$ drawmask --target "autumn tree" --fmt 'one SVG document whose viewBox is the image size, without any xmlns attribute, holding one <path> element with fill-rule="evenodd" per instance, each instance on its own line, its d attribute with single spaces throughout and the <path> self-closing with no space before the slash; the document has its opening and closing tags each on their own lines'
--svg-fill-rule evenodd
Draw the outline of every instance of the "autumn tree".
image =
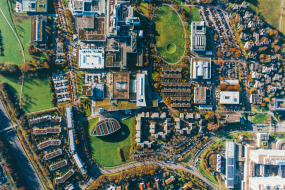
<svg viewBox="0 0 285 190">
<path fill-rule="evenodd" d="M 165 102 L 169 107 L 171 103 L 171 101 L 169 97 L 168 97 L 166 97 Z"/>
<path fill-rule="evenodd" d="M 222 90 L 226 90 L 227 88 L 227 84 L 225 83 L 223 83 L 220 85 L 221 89 Z"/>
</svg>

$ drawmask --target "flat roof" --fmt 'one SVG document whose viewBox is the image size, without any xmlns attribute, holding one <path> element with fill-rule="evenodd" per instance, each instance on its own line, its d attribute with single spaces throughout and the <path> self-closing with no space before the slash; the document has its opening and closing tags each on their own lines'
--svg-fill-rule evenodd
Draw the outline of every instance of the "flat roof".
<svg viewBox="0 0 285 190">
<path fill-rule="evenodd" d="M 137 90 L 136 95 L 137 93 L 136 105 L 141 107 L 145 107 L 146 106 L 146 102 L 145 97 L 146 96 L 145 91 L 146 80 L 145 77 L 146 75 L 142 73 L 138 73 L 136 78 L 137 83 L 136 87 L 137 85 Z"/>
<path fill-rule="evenodd" d="M 221 91 L 220 94 L 220 103 L 223 104 L 239 104 L 239 91 Z"/>
<path fill-rule="evenodd" d="M 129 73 L 113 73 L 113 99 L 129 99 L 129 77 L 130 79 Z"/>
<path fill-rule="evenodd" d="M 192 22 L 191 23 L 191 50 L 194 51 L 205 51 L 206 49 L 206 31 L 205 22 L 203 21 L 194 21 Z"/>
<path fill-rule="evenodd" d="M 90 85 L 85 85 L 83 86 L 82 87 L 82 95 L 85 96 L 93 96 L 93 87 Z"/>
<path fill-rule="evenodd" d="M 206 104 L 206 94 L 207 88 L 205 87 L 194 87 L 194 103 L 197 104 Z"/>
<path fill-rule="evenodd" d="M 47 12 L 47 10 L 48 0 L 22 0 L 22 11 L 25 12 Z"/>
<path fill-rule="evenodd" d="M 90 16 L 86 17 L 91 21 L 87 22 L 85 19 L 86 16 L 81 16 L 83 17 L 76 17 L 76 23 L 78 30 L 78 39 L 82 41 L 106 41 L 105 28 L 105 18 L 103 17 L 99 17 Z"/>
<path fill-rule="evenodd" d="M 205 79 L 207 80 L 211 78 L 211 58 L 191 58 L 191 62 L 190 75 L 192 79 Z"/>
<path fill-rule="evenodd" d="M 104 52 L 103 48 L 82 47 L 81 47 L 79 50 L 79 68 L 82 69 L 104 69 Z"/>
</svg>

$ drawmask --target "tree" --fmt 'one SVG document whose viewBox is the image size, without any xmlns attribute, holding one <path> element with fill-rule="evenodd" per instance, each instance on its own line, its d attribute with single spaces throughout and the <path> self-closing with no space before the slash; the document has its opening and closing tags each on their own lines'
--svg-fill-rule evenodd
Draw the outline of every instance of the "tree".
<svg viewBox="0 0 285 190">
<path fill-rule="evenodd" d="M 252 75 L 247 75 L 247 79 L 249 82 L 252 78 Z"/>
<path fill-rule="evenodd" d="M 227 88 L 227 84 L 225 83 L 223 83 L 220 85 L 221 89 L 222 90 L 226 90 Z"/>
<path fill-rule="evenodd" d="M 44 62 L 44 67 L 48 69 L 49 68 L 50 68 L 49 64 L 46 62 Z"/>
<path fill-rule="evenodd" d="M 171 101 L 169 97 L 166 97 L 165 102 L 168 106 L 171 104 Z"/>
<path fill-rule="evenodd" d="M 235 90 L 239 90 L 240 86 L 241 85 L 237 84 L 233 86 L 234 91 Z"/>
</svg>

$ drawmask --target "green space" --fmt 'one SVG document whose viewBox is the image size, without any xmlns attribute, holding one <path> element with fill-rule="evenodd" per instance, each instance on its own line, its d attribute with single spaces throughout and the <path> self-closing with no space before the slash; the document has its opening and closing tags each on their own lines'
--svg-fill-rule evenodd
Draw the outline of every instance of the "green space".
<svg viewBox="0 0 285 190">
<path fill-rule="evenodd" d="M 175 53 L 176 49 L 176 45 L 172 43 L 167 45 L 167 49 L 168 53 L 172 54 Z"/>
<path fill-rule="evenodd" d="M 35 78 L 25 76 L 24 84 L 23 88 L 22 105 L 25 112 L 26 113 L 28 113 L 46 109 L 51 108 L 53 107 L 51 103 L 51 93 L 49 90 L 48 74 L 43 73 L 39 73 L 39 77 Z"/>
<path fill-rule="evenodd" d="M 18 98 L 20 98 L 21 86 L 21 81 L 18 79 L 22 76 L 21 75 L 20 73 L 16 74 L 12 74 L 14 75 L 9 74 L 5 75 L 0 75 L 0 82 L 5 82 L 9 84 L 11 89 L 12 89 L 13 94 Z"/>
<path fill-rule="evenodd" d="M 280 16 L 281 10 L 282 0 L 246 0 L 247 3 L 248 1 L 249 7 L 250 9 L 258 15 L 262 16 L 265 20 L 267 22 L 271 25 L 278 30 L 279 28 Z M 285 32 L 285 31 L 282 30 L 282 32 Z"/>
<path fill-rule="evenodd" d="M 0 44 L 2 51 L 1 55 L 0 56 L 0 62 L 11 62 L 21 66 L 22 63 L 22 56 L 20 46 L 16 38 L 8 24 L 5 19 L 3 15 L 0 12 Z M 0 5 L 1 9 L 4 14 L 14 30 L 15 30 L 14 26 L 13 25 L 12 19 L 10 15 L 8 6 L 7 1 L 0 1 Z"/>
<path fill-rule="evenodd" d="M 172 14 L 177 14 L 173 12 L 172 8 L 166 5 L 163 5 L 163 6 L 159 8 L 155 11 L 155 15 L 156 15 L 153 19 L 153 21 L 155 25 L 153 32 L 155 39 L 156 44 L 159 55 L 169 62 L 172 63 L 179 61 L 184 52 L 185 41 L 184 30 L 184 29 L 181 22 L 175 22 L 171 21 L 172 17 Z M 167 45 L 172 43 L 175 44 L 177 49 L 176 52 L 172 54 L 167 51 Z"/>
<path fill-rule="evenodd" d="M 178 14 L 173 10 L 172 12 L 171 19 L 172 22 L 180 22 L 180 19 Z"/>
<path fill-rule="evenodd" d="M 183 6 L 183 10 L 185 11 L 185 18 L 189 19 L 188 20 L 188 22 L 197 21 L 202 21 L 201 17 L 200 16 L 199 9 L 198 7 L 190 6 Z"/>
<path fill-rule="evenodd" d="M 269 124 L 269 120 L 268 119 L 269 117 L 267 113 L 252 113 L 251 116 L 251 122 L 254 124 Z M 253 112 L 257 111 L 255 112 L 260 112 L 261 110 L 261 109 L 253 107 L 252 106 L 252 110 Z"/>
<path fill-rule="evenodd" d="M 152 78 L 155 78 L 156 75 L 159 74 L 157 71 L 153 71 L 152 74 Z"/>
<path fill-rule="evenodd" d="M 93 158 L 99 165 L 107 167 L 110 166 L 115 166 L 123 163 L 120 158 L 118 149 L 121 148 L 126 159 L 128 162 L 131 158 L 131 150 L 133 149 L 135 132 L 135 116 L 127 119 L 120 122 L 121 129 L 112 134 L 106 136 L 100 137 L 91 136 L 90 133 L 93 127 L 99 120 L 99 118 L 92 119 L 84 122 L 84 126 L 85 132 L 89 146 L 90 152 Z M 123 132 L 125 133 L 123 136 Z"/>
<path fill-rule="evenodd" d="M 29 55 L 29 53 L 28 49 L 31 37 L 31 17 L 28 15 L 24 13 L 16 13 L 15 10 L 16 5 L 16 1 L 10 1 L 10 5 L 12 6 L 12 12 L 14 23 L 16 26 L 16 31 L 23 47 L 25 55 L 25 60 L 26 62 L 35 60 L 46 59 L 46 55 L 43 53 L 40 54 L 40 56 L 35 56 L 33 57 Z"/>
</svg>

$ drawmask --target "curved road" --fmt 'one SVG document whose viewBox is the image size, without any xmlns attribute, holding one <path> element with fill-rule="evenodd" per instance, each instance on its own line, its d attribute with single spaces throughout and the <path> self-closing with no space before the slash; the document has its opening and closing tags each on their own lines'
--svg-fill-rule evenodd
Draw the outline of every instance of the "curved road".
<svg viewBox="0 0 285 190">
<path fill-rule="evenodd" d="M 207 179 L 198 172 L 196 168 L 192 167 L 185 167 L 179 164 L 166 163 L 162 161 L 157 161 L 159 162 L 153 161 L 148 161 L 146 162 L 137 162 L 130 164 L 123 165 L 118 168 L 106 169 L 107 168 L 102 169 L 100 168 L 101 173 L 104 174 L 111 174 L 121 172 L 121 171 L 137 167 L 147 165 L 159 165 L 163 167 L 168 167 L 172 169 L 180 169 L 188 172 L 196 176 L 203 181 L 209 185 L 212 189 L 216 189 L 216 187 Z"/>
<path fill-rule="evenodd" d="M 12 125 L 8 116 L 1 101 L 0 102 L 0 126 L 5 132 L 5 134 L 12 150 L 23 173 L 29 185 L 31 190 L 44 190 L 44 188 L 33 166 L 27 156 L 22 146 L 15 130 L 12 128 L 9 130 L 5 130 L 6 129 L 12 126 Z"/>
</svg>

